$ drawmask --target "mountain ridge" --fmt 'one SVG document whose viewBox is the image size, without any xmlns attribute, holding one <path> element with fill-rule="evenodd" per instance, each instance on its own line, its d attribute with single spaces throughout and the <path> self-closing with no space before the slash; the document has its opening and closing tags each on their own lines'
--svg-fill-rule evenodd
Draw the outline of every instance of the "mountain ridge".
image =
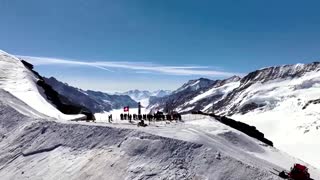
<svg viewBox="0 0 320 180">
<path fill-rule="evenodd" d="M 44 116 L 37 116 L 42 114 L 48 117 L 65 120 L 83 118 L 92 114 L 82 107 L 81 107 L 66 101 L 62 101 L 63 97 L 61 96 L 45 83 L 44 84 L 43 79 L 40 74 L 33 70 L 33 65 L 14 56 L 3 51 L 0 51 L 0 88 L 8 92 L 22 101 L 35 110 L 39 112 L 33 115 L 40 118 Z M 29 116 L 33 114 L 28 113 Z"/>
<path fill-rule="evenodd" d="M 225 99 L 223 100 L 216 101 L 217 97 L 219 100 L 220 96 L 213 97 L 210 101 L 214 102 L 211 108 L 218 109 L 227 105 L 229 102 L 238 91 L 242 91 L 250 86 L 255 83 L 260 82 L 262 83 L 278 79 L 289 79 L 298 78 L 309 72 L 315 72 L 320 71 L 320 62 L 313 62 L 309 64 L 301 64 L 285 65 L 272 67 L 268 67 L 253 71 L 249 73 L 241 78 L 237 76 L 233 76 L 229 78 L 220 80 L 211 80 L 206 78 L 202 78 L 190 80 L 184 84 L 179 88 L 171 93 L 171 97 L 161 98 L 153 98 L 150 103 L 148 107 L 152 110 L 156 107 L 158 109 L 164 109 L 164 101 L 175 101 L 178 97 L 187 98 L 192 98 L 192 93 L 194 97 L 194 95 L 204 93 L 200 91 L 205 91 L 211 88 L 219 87 L 227 83 L 239 81 L 240 84 L 227 94 L 225 94 Z M 186 112 L 202 110 L 206 111 L 210 108 L 205 109 L 201 109 L 197 108 L 190 108 Z M 182 102 L 170 107 L 177 108 L 182 105 L 181 109 L 189 108 L 183 106 Z M 200 106 L 202 107 L 209 106 L 208 102 L 207 104 Z M 252 107 L 248 109 L 251 109 L 259 108 L 257 107 Z M 232 114 L 232 112 L 227 112 L 228 115 Z M 172 97 L 175 93 L 177 97 Z M 179 93 L 184 95 L 177 96 Z M 198 85 L 199 81 L 202 85 Z M 188 100 L 183 100 L 184 103 Z"/>
<path fill-rule="evenodd" d="M 149 104 L 150 99 L 156 98 L 159 97 L 163 97 L 167 96 L 171 94 L 171 91 L 169 90 L 160 90 L 152 91 L 142 90 L 134 89 L 136 90 L 131 90 L 121 93 L 114 93 L 117 95 L 127 95 L 131 97 L 134 100 L 141 103 L 142 106 L 147 107 Z"/>
<path fill-rule="evenodd" d="M 60 81 L 53 77 L 49 77 L 51 78 L 45 78 L 46 83 L 50 84 L 55 90 L 66 97 L 72 102 L 76 102 L 83 106 L 87 107 L 89 109 L 93 112 L 96 113 L 107 112 L 113 109 L 119 109 L 125 107 L 123 106 L 138 107 L 137 103 L 128 96 L 124 95 L 110 95 L 110 94 L 98 91 L 88 90 L 83 90 L 79 88 L 74 87 Z"/>
<path fill-rule="evenodd" d="M 307 64 L 286 65 L 264 68 L 249 73 L 240 79 L 235 78 L 234 82 L 230 82 L 223 84 L 215 83 L 206 88 L 195 91 L 183 91 L 164 98 L 156 98 L 151 100 L 148 109 L 152 112 L 159 110 L 162 111 L 176 111 L 182 113 L 189 113 L 195 111 L 201 111 L 229 117 L 256 127 L 264 133 L 281 149 L 294 155 L 302 158 L 309 162 L 312 162 L 315 166 L 319 166 L 320 158 L 317 154 L 320 149 L 320 144 L 311 140 L 320 138 L 320 120 L 318 119 L 320 106 L 319 102 L 320 96 L 320 62 L 315 62 Z M 302 144 L 305 146 L 298 146 Z"/>
</svg>

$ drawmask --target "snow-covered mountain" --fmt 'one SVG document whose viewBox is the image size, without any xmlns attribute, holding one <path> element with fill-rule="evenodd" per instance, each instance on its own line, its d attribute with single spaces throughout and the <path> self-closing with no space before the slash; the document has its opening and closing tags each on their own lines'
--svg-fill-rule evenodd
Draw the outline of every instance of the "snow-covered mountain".
<svg viewBox="0 0 320 180">
<path fill-rule="evenodd" d="M 151 91 L 151 96 L 158 97 L 163 97 L 168 95 L 172 93 L 171 92 L 170 90 L 157 90 L 152 92 Z"/>
<path fill-rule="evenodd" d="M 191 92 L 187 91 L 179 91 L 185 87 L 178 88 L 178 94 L 173 92 L 170 96 L 164 98 L 152 99 L 148 108 L 152 110 L 166 110 L 168 109 L 180 112 L 188 112 L 200 110 L 206 112 L 213 112 L 217 114 L 230 116 L 234 119 L 242 121 L 255 126 L 263 132 L 274 141 L 275 145 L 286 151 L 320 167 L 320 156 L 316 153 L 320 151 L 320 143 L 313 141 L 320 138 L 320 121 L 318 118 L 320 115 L 320 104 L 318 104 L 320 97 L 320 62 L 316 62 L 309 64 L 304 64 L 288 65 L 264 68 L 250 73 L 242 78 L 234 77 L 228 80 L 219 81 L 225 83 L 214 83 L 208 87 Z"/>
<path fill-rule="evenodd" d="M 223 124 L 219 123 L 216 119 L 200 115 L 190 115 L 182 117 L 186 122 L 167 124 L 159 123 L 142 128 L 118 121 L 112 124 L 102 122 L 81 124 L 77 123 L 53 121 L 49 119 L 34 119 L 22 114 L 19 109 L 29 109 L 29 112 L 38 113 L 29 106 L 8 92 L 0 89 L 0 153 L 0 173 L 1 179 L 34 179 L 41 178 L 50 180 L 57 179 L 108 179 L 112 180 L 127 179 L 230 179 L 262 180 L 281 179 L 270 172 L 274 168 L 280 170 L 289 168 L 294 163 L 302 163 L 308 166 L 311 175 L 315 180 L 320 178 L 319 170 L 299 160 Z"/>
<path fill-rule="evenodd" d="M 320 68 L 320 63 L 316 62 L 309 64 L 288 65 L 276 67 L 271 67 L 258 70 L 250 73 L 241 79 L 240 86 L 227 96 L 224 100 L 217 104 L 215 109 L 218 113 L 231 115 L 237 113 L 245 114 L 246 112 L 257 109 L 271 110 L 279 105 L 283 104 L 282 102 L 295 97 L 301 93 L 306 94 L 313 90 L 317 90 L 311 95 L 312 97 L 301 97 L 302 105 L 313 98 L 317 99 L 320 95 L 317 92 L 320 74 L 319 72 Z"/>
<path fill-rule="evenodd" d="M 183 86 L 177 89 L 178 90 L 173 91 L 173 95 L 174 94 L 181 92 L 189 91 L 194 92 L 204 88 L 206 88 L 213 84 L 214 84 L 215 81 L 209 79 L 203 78 L 199 78 L 201 79 L 191 80 L 186 83 L 182 85 Z"/>
<path fill-rule="evenodd" d="M 72 102 L 77 103 L 91 110 L 92 112 L 97 113 L 111 111 L 109 110 L 122 108 L 125 106 L 136 107 L 138 106 L 136 101 L 132 100 L 129 96 L 125 95 L 111 95 L 103 92 L 88 90 L 84 90 L 71 86 L 66 83 L 61 82 L 54 78 L 55 77 L 51 77 L 49 78 L 45 78 L 45 82 L 52 86 L 54 90 L 66 97 Z"/>
<path fill-rule="evenodd" d="M 314 140 L 320 138 L 320 104 L 317 104 L 320 94 L 320 63 L 315 63 L 267 68 L 256 71 L 243 78 L 240 87 L 226 98 L 226 100 L 217 111 L 220 113 L 228 114 L 234 118 L 250 124 L 254 125 L 274 140 L 278 147 L 294 155 L 302 158 L 306 161 L 320 167 L 320 157 L 318 153 L 320 150 L 320 142 Z"/>
<path fill-rule="evenodd" d="M 234 76 L 224 80 L 211 80 L 203 78 L 198 79 L 189 81 L 175 91 L 172 92 L 169 96 L 157 98 L 151 98 L 150 103 L 148 107 L 151 111 L 163 110 L 164 111 L 175 111 L 187 113 L 188 112 L 202 110 L 202 111 L 210 109 L 213 103 L 218 101 L 224 98 L 227 93 L 231 91 L 239 85 L 240 77 Z"/>
<path fill-rule="evenodd" d="M 2 51 L 0 57 L 0 179 L 53 179 L 116 179 L 234 179 L 259 180 L 280 179 L 272 173 L 273 168 L 280 170 L 287 169 L 295 163 L 301 163 L 308 166 L 312 178 L 320 180 L 320 171 L 308 164 L 231 127 L 223 124 L 219 118 L 202 115 L 189 114 L 182 117 L 183 121 L 170 123 L 154 122 L 143 128 L 136 126 L 136 122 L 130 123 L 115 119 L 113 124 L 107 123 L 105 119 L 97 119 L 96 123 L 65 121 L 83 117 L 82 115 L 66 115 L 57 110 L 68 100 L 62 98 L 42 77 L 32 70 L 32 65 L 22 61 Z M 203 84 L 195 88 L 189 86 L 176 94 L 190 91 L 195 92 L 212 88 L 217 87 L 222 92 L 231 91 L 237 85 L 229 85 L 238 82 L 239 78 L 235 77 L 222 81 L 215 81 L 206 85 L 199 82 L 193 84 Z M 77 89 L 81 93 L 87 93 L 99 98 L 103 99 L 105 95 L 99 92 L 82 91 Z M 316 99 L 308 102 L 302 109 L 310 109 L 320 100 Z M 61 102 L 59 106 L 54 103 Z"/>
<path fill-rule="evenodd" d="M 33 115 L 39 118 L 50 117 L 57 118 L 55 119 L 65 120 L 86 117 L 83 115 L 68 115 L 61 112 L 72 114 L 79 113 L 84 108 L 71 104 L 66 104 L 61 101 L 61 97 L 46 84 L 43 81 L 42 77 L 36 72 L 32 70 L 33 66 L 32 65 L 20 60 L 14 56 L 0 50 L 0 88 L 8 92 L 19 99 L 38 112 L 40 112 Z M 33 113 L 31 112 L 23 111 L 29 115 Z"/>
<path fill-rule="evenodd" d="M 143 90 L 144 91 L 140 90 L 135 89 L 137 90 L 131 90 L 126 92 L 120 93 L 116 93 L 114 94 L 121 95 L 127 95 L 131 97 L 134 100 L 138 102 L 141 102 L 142 106 L 148 106 L 150 97 L 151 98 L 157 97 L 161 97 L 168 96 L 172 92 L 168 90 L 160 90 L 149 92 L 151 91 Z"/>
</svg>

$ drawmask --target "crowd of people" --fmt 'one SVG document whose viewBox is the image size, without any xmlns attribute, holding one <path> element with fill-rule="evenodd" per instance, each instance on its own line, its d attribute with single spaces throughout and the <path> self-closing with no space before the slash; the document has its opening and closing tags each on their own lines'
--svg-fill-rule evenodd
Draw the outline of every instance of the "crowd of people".
<svg viewBox="0 0 320 180">
<path fill-rule="evenodd" d="M 140 121 L 138 124 L 138 126 L 142 126 L 143 127 L 148 126 L 143 122 L 145 121 L 149 121 L 149 125 L 151 121 L 181 121 L 182 119 L 181 114 L 177 113 L 163 114 L 165 113 L 157 111 L 159 112 L 152 114 L 139 114 L 121 113 L 120 116 L 120 120 L 127 120 L 130 122 L 132 122 L 132 120 L 136 120 Z M 113 120 L 112 114 L 109 114 L 108 117 L 108 122 L 112 124 Z"/>
<path fill-rule="evenodd" d="M 158 112 L 154 114 L 144 114 L 140 115 L 134 114 L 129 114 L 123 113 L 125 114 L 120 114 L 120 120 L 130 120 L 128 121 L 135 120 L 147 120 L 151 122 L 152 121 L 162 121 L 166 120 L 171 121 L 175 120 L 176 121 L 180 121 L 182 119 L 180 114 L 176 113 L 168 114 L 163 114 L 162 112 Z"/>
</svg>

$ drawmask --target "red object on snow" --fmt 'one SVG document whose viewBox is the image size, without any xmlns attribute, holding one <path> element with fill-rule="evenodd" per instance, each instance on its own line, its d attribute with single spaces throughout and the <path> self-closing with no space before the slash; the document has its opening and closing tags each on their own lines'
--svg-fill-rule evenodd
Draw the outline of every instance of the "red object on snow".
<svg viewBox="0 0 320 180">
<path fill-rule="evenodd" d="M 124 107 L 124 112 L 129 112 L 129 106 L 125 106 L 127 107 Z"/>
<path fill-rule="evenodd" d="M 310 178 L 310 175 L 308 171 L 308 168 L 306 166 L 296 163 L 298 164 L 293 164 L 295 165 L 291 168 L 290 172 L 280 171 L 275 170 L 278 172 L 279 172 L 278 176 L 284 179 L 297 180 L 312 180 L 314 179 Z"/>
<path fill-rule="evenodd" d="M 299 164 L 294 164 L 294 166 L 291 170 L 289 174 L 289 177 L 294 180 L 309 180 L 310 178 L 310 174 L 308 172 L 308 168 L 306 166 Z"/>
<path fill-rule="evenodd" d="M 299 169 L 299 170 L 303 171 L 307 170 L 307 167 L 303 165 L 299 164 L 295 164 L 295 168 Z"/>
</svg>

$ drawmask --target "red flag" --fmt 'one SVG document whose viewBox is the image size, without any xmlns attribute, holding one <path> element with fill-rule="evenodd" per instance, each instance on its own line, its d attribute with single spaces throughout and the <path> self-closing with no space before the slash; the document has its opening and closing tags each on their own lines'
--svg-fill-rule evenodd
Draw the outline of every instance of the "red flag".
<svg viewBox="0 0 320 180">
<path fill-rule="evenodd" d="M 129 106 L 125 106 L 127 107 L 124 107 L 124 112 L 129 112 Z"/>
</svg>

